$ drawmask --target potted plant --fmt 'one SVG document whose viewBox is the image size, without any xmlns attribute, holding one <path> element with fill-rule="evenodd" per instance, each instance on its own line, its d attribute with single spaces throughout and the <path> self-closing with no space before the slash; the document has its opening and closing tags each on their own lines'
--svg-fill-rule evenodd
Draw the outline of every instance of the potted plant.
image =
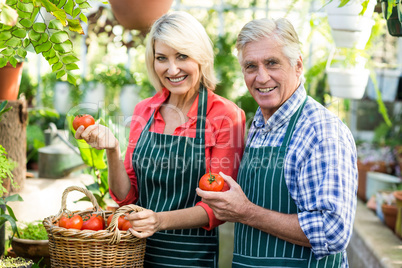
<svg viewBox="0 0 402 268">
<path fill-rule="evenodd" d="M 73 84 L 77 83 L 72 71 L 79 68 L 76 63 L 79 59 L 75 55 L 69 33 L 73 32 L 84 34 L 81 23 L 88 20 L 82 11 L 90 7 L 87 0 L 55 1 L 46 0 L 34 1 L 0 0 L 0 16 L 2 19 L 0 25 L 0 68 L 5 66 L 9 63 L 14 67 L 26 57 L 28 51 L 40 54 L 44 57 L 52 68 L 52 72 L 56 73 L 58 79 L 66 77 L 67 81 Z M 40 22 L 40 19 L 49 14 L 55 17 L 53 20 Z"/>
<path fill-rule="evenodd" d="M 376 0 L 350 0 L 346 1 L 336 0 L 331 0 L 326 6 L 326 10 L 328 17 L 328 21 L 330 25 L 333 38 L 337 47 L 344 47 L 364 49 L 366 44 L 369 39 L 371 33 L 371 29 L 374 24 L 372 16 L 376 2 Z"/>
<path fill-rule="evenodd" d="M 4 227 L 6 222 L 10 223 L 13 233 L 16 233 L 18 231 L 16 223 L 17 220 L 11 207 L 7 205 L 8 202 L 17 201 L 24 201 L 19 194 L 8 195 L 8 190 L 4 187 L 3 183 L 7 180 L 14 186 L 16 187 L 13 178 L 12 171 L 17 164 L 7 157 L 7 152 L 1 144 L 0 146 L 0 255 L 2 255 L 4 251 L 5 235 L 5 229 Z M 5 102 L 0 103 L 0 121 L 3 114 L 9 110 L 9 108 L 6 109 L 7 101 L 3 101 Z"/>
<path fill-rule="evenodd" d="M 119 23 L 123 26 L 128 29 L 135 29 L 145 33 L 148 31 L 153 22 L 169 10 L 172 4 L 173 0 L 149 0 L 145 1 L 141 0 L 128 0 L 124 1 L 118 0 L 109 0 L 114 15 Z"/>
<path fill-rule="evenodd" d="M 402 36 L 402 29 L 401 25 L 402 19 L 402 2 L 399 0 L 381 0 L 382 13 L 387 22 L 387 28 L 390 35 L 398 37 Z"/>
<path fill-rule="evenodd" d="M 18 236 L 16 234 L 10 238 L 13 252 L 15 253 L 17 257 L 27 258 L 32 260 L 37 263 L 39 261 L 50 268 L 50 262 L 49 245 L 48 236 L 46 230 L 41 222 L 37 221 L 38 222 L 33 222 L 25 223 L 22 227 L 20 224 L 18 231 Z"/>
</svg>

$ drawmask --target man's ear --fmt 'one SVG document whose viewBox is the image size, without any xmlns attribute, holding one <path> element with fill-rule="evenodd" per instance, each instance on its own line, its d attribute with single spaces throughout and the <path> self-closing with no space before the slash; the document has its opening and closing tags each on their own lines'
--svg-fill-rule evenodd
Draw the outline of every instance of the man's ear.
<svg viewBox="0 0 402 268">
<path fill-rule="evenodd" d="M 304 67 L 303 69 L 303 60 L 301 54 L 297 60 L 296 67 L 295 65 L 296 71 L 296 72 L 298 75 L 298 76 L 302 75 Z"/>
</svg>

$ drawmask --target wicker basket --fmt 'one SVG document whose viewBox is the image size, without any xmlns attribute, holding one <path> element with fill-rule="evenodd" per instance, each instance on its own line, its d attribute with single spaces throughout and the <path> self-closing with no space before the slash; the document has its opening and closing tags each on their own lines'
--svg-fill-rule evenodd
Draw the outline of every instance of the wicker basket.
<svg viewBox="0 0 402 268">
<path fill-rule="evenodd" d="M 70 268 L 85 267 L 91 268 L 96 267 L 108 267 L 112 268 L 121 267 L 143 267 L 146 239 L 140 239 L 135 237 L 128 231 L 121 231 L 117 228 L 118 222 L 118 217 L 128 212 L 137 212 L 143 210 L 141 207 L 134 205 L 127 205 L 119 208 L 114 215 L 109 227 L 105 230 L 94 231 L 90 230 L 86 230 L 68 229 L 58 226 L 58 222 L 64 212 L 83 215 L 90 213 L 100 213 L 105 220 L 113 213 L 110 211 L 103 211 L 99 206 L 95 198 L 91 192 L 83 188 L 73 186 L 68 188 L 63 192 L 61 209 L 57 215 L 48 217 L 44 219 L 43 223 L 47 231 L 49 239 L 49 247 L 51 263 L 51 267 L 63 268 L 72 267 Z M 69 212 L 66 208 L 67 194 L 75 190 L 84 193 L 90 200 L 95 207 L 91 210 Z"/>
</svg>

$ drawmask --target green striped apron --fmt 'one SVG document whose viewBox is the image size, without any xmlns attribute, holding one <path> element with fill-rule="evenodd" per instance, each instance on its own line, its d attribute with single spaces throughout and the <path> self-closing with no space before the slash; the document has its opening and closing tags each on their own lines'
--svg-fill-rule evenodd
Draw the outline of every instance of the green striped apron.
<svg viewBox="0 0 402 268">
<path fill-rule="evenodd" d="M 207 90 L 201 85 L 199 96 L 196 137 L 194 138 L 161 134 L 150 132 L 149 129 L 154 119 L 153 113 L 141 134 L 133 154 L 132 163 L 138 179 L 138 186 L 139 194 L 138 205 L 156 212 L 176 210 L 194 206 L 201 199 L 197 195 L 195 190 L 198 185 L 199 178 L 206 172 L 205 155 L 205 125 L 207 102 Z M 159 231 L 147 239 L 145 259 L 145 267 L 217 267 L 218 257 L 218 230 L 207 231 L 201 228 L 192 229 Z"/>
<path fill-rule="evenodd" d="M 244 153 L 239 171 L 238 180 L 239 184 L 250 201 L 257 205 L 267 209 L 289 214 L 293 214 L 298 213 L 298 209 L 288 190 L 284 175 L 284 163 L 286 152 L 293 134 L 294 129 L 298 119 L 308 97 L 299 108 L 296 113 L 292 116 L 283 141 L 280 147 L 268 147 L 251 148 L 247 146 Z M 244 224 L 235 223 L 233 267 L 341 267 L 342 254 L 331 255 L 317 261 L 314 257 L 310 248 L 296 245 Z"/>
</svg>

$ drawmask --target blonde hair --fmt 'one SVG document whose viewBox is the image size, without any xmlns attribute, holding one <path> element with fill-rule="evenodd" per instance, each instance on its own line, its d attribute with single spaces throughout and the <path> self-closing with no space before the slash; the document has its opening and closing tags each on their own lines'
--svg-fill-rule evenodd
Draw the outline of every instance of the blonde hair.
<svg viewBox="0 0 402 268">
<path fill-rule="evenodd" d="M 181 53 L 186 55 L 196 61 L 200 67 L 200 82 L 207 88 L 213 90 L 215 89 L 217 81 L 214 70 L 214 56 L 212 42 L 210 39 L 201 23 L 188 13 L 181 11 L 174 11 L 166 14 L 161 17 L 153 24 L 148 37 L 146 48 L 146 65 L 150 81 L 156 90 L 160 91 L 163 86 L 154 69 L 155 51 L 154 46 L 156 40 L 160 41 Z"/>
<path fill-rule="evenodd" d="M 291 66 L 296 66 L 297 61 L 301 54 L 301 48 L 299 39 L 297 34 L 293 26 L 287 19 L 283 18 L 277 19 L 278 20 L 264 18 L 255 20 L 249 22 L 243 27 L 238 36 L 236 47 L 238 51 L 238 58 L 240 62 L 242 59 L 242 53 L 245 46 L 250 42 L 259 40 L 263 38 L 268 37 L 276 40 L 279 45 L 283 46 L 283 52 L 289 60 Z"/>
</svg>

